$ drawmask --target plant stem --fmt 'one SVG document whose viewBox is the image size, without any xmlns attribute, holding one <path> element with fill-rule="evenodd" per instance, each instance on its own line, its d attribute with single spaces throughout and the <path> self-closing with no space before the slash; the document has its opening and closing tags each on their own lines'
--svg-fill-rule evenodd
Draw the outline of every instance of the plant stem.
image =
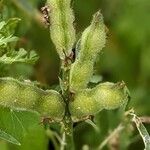
<svg viewBox="0 0 150 150">
<path fill-rule="evenodd" d="M 110 134 L 110 135 L 99 145 L 98 150 L 104 149 L 103 148 L 111 139 L 115 137 L 115 135 L 116 135 L 121 132 L 124 128 L 125 127 L 121 124 L 120 123 L 116 129 L 113 129 L 115 130 L 111 133 Z"/>
<path fill-rule="evenodd" d="M 63 121 L 63 135 L 62 133 L 64 141 L 61 146 L 61 150 L 72 150 L 74 149 L 73 136 L 73 124 L 71 116 L 69 109 L 69 103 L 71 100 L 71 98 L 69 88 L 69 76 L 70 72 L 71 60 L 66 57 L 66 59 L 62 61 L 61 69 L 62 73 L 62 81 L 61 81 L 62 94 L 64 101 L 65 105 L 66 105 L 65 109 L 65 113 L 62 123 Z"/>
</svg>

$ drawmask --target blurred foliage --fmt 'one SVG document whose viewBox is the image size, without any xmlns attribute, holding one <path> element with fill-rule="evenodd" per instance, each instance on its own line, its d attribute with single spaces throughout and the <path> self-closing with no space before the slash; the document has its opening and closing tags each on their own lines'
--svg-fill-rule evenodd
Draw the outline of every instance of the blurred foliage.
<svg viewBox="0 0 150 150">
<path fill-rule="evenodd" d="M 114 82 L 120 80 L 124 80 L 129 88 L 131 93 L 131 101 L 129 107 L 134 107 L 136 114 L 146 116 L 150 115 L 150 108 L 149 110 L 150 102 L 150 41 L 149 43 L 150 35 L 150 4 L 149 0 L 112 0 L 114 1 L 106 0 L 88 0 L 84 1 L 78 0 L 74 0 L 73 4 L 75 9 L 76 21 L 75 25 L 79 36 L 81 31 L 88 26 L 93 13 L 100 9 L 103 13 L 106 26 L 108 30 L 107 44 L 102 55 L 97 59 L 95 75 L 101 75 L 102 81 L 110 81 Z M 50 86 L 58 84 L 59 64 L 59 60 L 49 36 L 49 32 L 43 23 L 40 8 L 44 6 L 45 0 L 0 0 L 0 19 L 7 20 L 11 17 L 19 17 L 21 20 L 16 30 L 15 35 L 21 37 L 17 44 L 18 47 L 23 47 L 26 49 L 34 49 L 40 55 L 40 59 L 33 68 L 29 65 L 13 64 L 7 70 L 9 71 L 9 75 L 14 76 L 22 76 L 26 79 L 36 80 L 42 83 Z M 99 130 L 95 130 L 88 122 L 82 122 L 74 125 L 74 136 L 76 149 L 93 149 L 99 146 L 104 139 L 111 131 L 117 127 L 122 120 L 123 116 L 121 110 L 107 111 L 103 110 L 93 119 Z M 122 131 L 116 138 L 117 142 L 115 140 L 110 142 L 108 147 L 103 149 L 110 149 L 115 150 L 119 149 L 124 150 L 143 149 L 144 145 L 141 139 L 138 135 L 138 133 L 134 126 L 129 126 Z M 0 141 L 0 148 L 3 150 L 7 150 L 5 142 Z M 150 126 L 146 126 L 149 132 L 150 130 Z"/>
</svg>

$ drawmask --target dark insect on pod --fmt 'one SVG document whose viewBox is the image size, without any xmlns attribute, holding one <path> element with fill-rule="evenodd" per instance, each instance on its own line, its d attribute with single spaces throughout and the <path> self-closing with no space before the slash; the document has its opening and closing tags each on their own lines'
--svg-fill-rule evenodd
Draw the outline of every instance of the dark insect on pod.
<svg viewBox="0 0 150 150">
<path fill-rule="evenodd" d="M 45 26 L 46 24 L 46 27 L 49 27 L 50 25 L 50 19 L 49 14 L 50 10 L 48 6 L 45 6 L 41 8 L 41 11 L 43 15 L 44 21 Z"/>
</svg>

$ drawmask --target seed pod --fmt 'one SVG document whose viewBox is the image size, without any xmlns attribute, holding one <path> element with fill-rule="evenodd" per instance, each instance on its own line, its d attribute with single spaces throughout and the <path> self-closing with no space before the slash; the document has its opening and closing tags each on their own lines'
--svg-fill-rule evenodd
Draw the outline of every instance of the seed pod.
<svg viewBox="0 0 150 150">
<path fill-rule="evenodd" d="M 23 84 L 25 85 L 18 84 L 19 90 L 15 92 L 18 93 L 18 96 L 16 100 L 14 100 L 15 104 L 14 102 L 14 107 L 18 107 L 17 106 L 24 108 L 22 107 L 26 106 L 26 109 L 35 109 L 36 101 L 40 99 L 41 99 L 41 95 L 43 94 L 41 90 L 33 86 L 27 85 L 29 84 Z"/>
<path fill-rule="evenodd" d="M 99 10 L 95 15 L 94 13 L 93 19 L 90 26 L 86 28 L 82 35 L 80 43 L 80 49 L 79 56 L 78 56 L 81 61 L 85 60 L 89 60 L 90 59 L 91 61 L 95 61 L 95 59 L 98 53 L 100 53 L 103 47 L 104 47 L 106 42 L 106 38 L 105 27 L 102 14 L 101 14 Z"/>
<path fill-rule="evenodd" d="M 45 91 L 36 87 L 33 85 L 29 83 L 17 81 L 17 80 L 10 78 L 0 78 L 0 105 L 8 108 L 20 110 L 20 109 L 31 110 L 39 112 L 42 116 L 51 118 L 52 119 L 58 121 L 56 120 L 61 120 L 64 114 L 64 104 L 61 95 L 57 92 L 53 90 Z"/>
<path fill-rule="evenodd" d="M 77 91 L 79 90 L 77 89 L 85 89 L 91 77 L 93 72 L 92 73 L 93 67 L 93 63 L 90 61 L 82 62 L 78 61 L 74 61 L 76 62 L 72 64 L 70 72 L 70 91 L 74 92 Z"/>
<path fill-rule="evenodd" d="M 72 10 L 70 6 L 71 0 L 47 0 L 47 3 L 50 9 L 49 13 L 50 19 L 50 26 L 51 38 L 56 47 L 58 53 L 61 59 L 64 59 L 65 55 L 64 54 L 65 52 L 66 56 L 70 56 L 72 49 L 73 46 L 75 41 L 75 30 L 73 25 L 74 19 L 73 11 Z"/>
<path fill-rule="evenodd" d="M 58 120 L 63 117 L 65 108 L 61 95 L 57 92 L 53 90 L 49 90 L 45 91 L 45 92 L 42 97 L 42 101 L 39 101 L 39 106 L 41 107 L 37 107 L 37 111 L 41 113 L 43 116 L 47 116 L 47 115 L 55 118 L 55 120 Z"/>
<path fill-rule="evenodd" d="M 88 89 L 87 89 L 80 91 L 75 94 L 74 101 L 71 101 L 69 106 L 72 117 L 73 120 L 76 121 L 81 120 L 81 119 L 90 115 L 93 115 L 97 113 L 103 109 L 103 107 L 100 101 L 97 100 L 93 98 L 93 94 L 92 90 Z"/>
<path fill-rule="evenodd" d="M 115 84 L 113 83 L 108 82 L 100 84 L 94 88 L 93 89 L 94 94 L 94 98 L 101 101 L 101 103 L 105 109 L 115 109 L 123 105 L 128 101 L 129 93 L 127 87 L 126 87 L 124 82 L 120 82 Z"/>
<path fill-rule="evenodd" d="M 103 109 L 115 109 L 125 104 L 126 104 L 129 95 L 128 90 L 123 81 L 115 84 L 113 83 L 107 82 L 105 83 L 100 84 L 94 88 L 90 89 L 86 89 L 76 92 L 74 97 L 74 101 L 70 102 L 70 104 L 69 106 L 72 117 L 74 121 L 80 120 L 85 117 L 90 115 L 94 115 Z"/>
<path fill-rule="evenodd" d="M 70 86 L 72 91 L 77 91 L 86 87 L 93 73 L 93 66 L 95 62 L 97 56 L 101 51 L 105 44 L 106 40 L 105 26 L 103 20 L 103 18 L 100 12 L 97 12 L 93 17 L 93 19 L 90 26 L 88 28 L 87 27 L 83 33 L 79 43 L 78 44 L 78 48 L 79 50 L 78 55 L 74 63 L 71 68 L 70 77 Z"/>
<path fill-rule="evenodd" d="M 18 101 L 19 94 L 20 90 L 20 87 L 18 83 L 14 80 L 10 80 L 10 78 L 8 79 L 4 78 L 6 79 L 0 79 L 0 105 L 4 106 L 5 107 L 13 107 L 17 106 L 19 102 Z M 17 105 L 16 103 L 17 100 Z M 20 105 L 22 104 L 19 104 Z"/>
</svg>

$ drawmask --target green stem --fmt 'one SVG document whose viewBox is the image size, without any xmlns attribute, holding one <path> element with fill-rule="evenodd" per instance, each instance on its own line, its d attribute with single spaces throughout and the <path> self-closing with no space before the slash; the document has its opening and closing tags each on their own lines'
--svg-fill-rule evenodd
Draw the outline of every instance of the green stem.
<svg viewBox="0 0 150 150">
<path fill-rule="evenodd" d="M 69 88 L 69 76 L 70 72 L 71 60 L 67 58 L 66 59 L 62 61 L 61 72 L 62 70 L 62 94 L 64 101 L 64 102 L 66 105 L 65 110 L 65 114 L 63 120 L 63 131 L 62 133 L 64 141 L 61 146 L 61 150 L 72 150 L 74 149 L 73 134 L 73 123 L 71 117 L 71 115 L 69 109 L 69 103 L 71 100 Z"/>
</svg>

